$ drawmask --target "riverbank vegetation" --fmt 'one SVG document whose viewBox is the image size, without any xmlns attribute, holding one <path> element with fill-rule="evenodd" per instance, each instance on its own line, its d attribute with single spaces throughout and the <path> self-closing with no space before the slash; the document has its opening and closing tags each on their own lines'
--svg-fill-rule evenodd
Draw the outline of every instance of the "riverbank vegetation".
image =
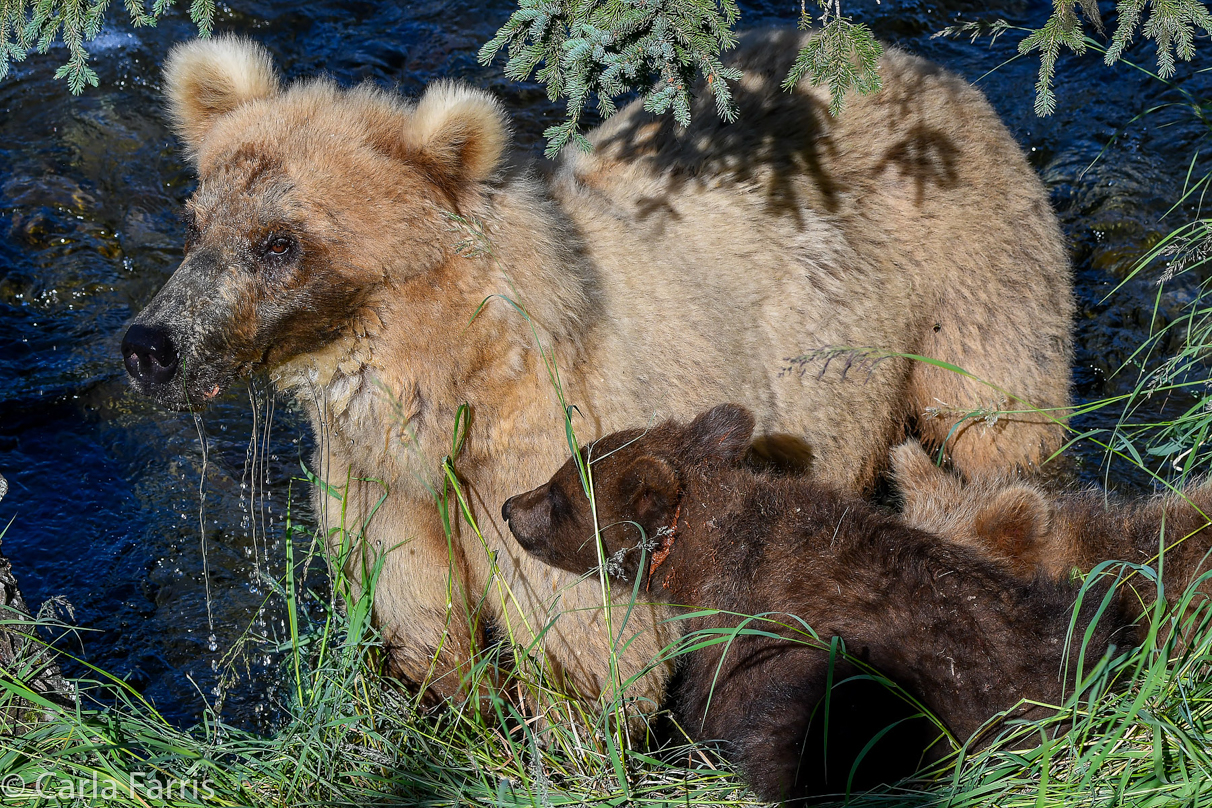
<svg viewBox="0 0 1212 808">
<path fill-rule="evenodd" d="M 191 730 L 173 726 L 126 684 L 98 670 L 78 681 L 79 703 L 73 707 L 47 700 L 11 672 L 0 677 L 0 711 L 18 699 L 42 708 L 0 739 L 0 787 L 5 805 L 222 806 L 385 805 L 581 806 L 757 805 L 712 749 L 689 745 L 670 722 L 616 721 L 628 708 L 625 692 L 602 712 L 587 713 L 554 695 L 524 647 L 505 644 L 499 649 L 516 673 L 508 692 L 482 711 L 483 701 L 424 710 L 414 695 L 377 673 L 381 644 L 369 621 L 370 590 L 358 595 L 340 575 L 328 595 L 300 591 L 293 575 L 280 582 L 292 616 L 290 647 L 282 673 L 289 695 L 281 726 L 269 735 L 255 735 L 227 725 L 212 711 Z M 851 796 L 849 804 L 942 806 L 1195 805 L 1212 798 L 1212 620 L 1202 597 L 1192 589 L 1174 612 L 1158 607 L 1148 643 L 1101 668 L 1082 697 L 1069 699 L 1052 718 L 1009 726 L 994 745 L 970 756 L 962 748 L 915 779 L 878 792 Z M 575 720 L 545 724 L 515 707 L 538 699 Z M 320 545 L 312 540 L 310 550 L 289 564 L 297 575 L 314 561 Z M 1178 635 L 1194 639 L 1180 652 L 1173 642 Z M 323 602 L 320 609 L 298 607 L 301 599 Z M 472 675 L 487 676 L 489 658 Z"/>
</svg>

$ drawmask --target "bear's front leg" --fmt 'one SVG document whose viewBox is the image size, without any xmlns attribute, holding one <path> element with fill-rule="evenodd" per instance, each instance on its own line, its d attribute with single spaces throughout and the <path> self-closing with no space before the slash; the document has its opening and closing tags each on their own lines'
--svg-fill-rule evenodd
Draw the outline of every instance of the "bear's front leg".
<svg viewBox="0 0 1212 808">
<path fill-rule="evenodd" d="M 678 715 L 684 727 L 696 741 L 722 741 L 728 758 L 745 776 L 755 793 L 764 801 L 786 800 L 807 793 L 826 793 L 820 787 L 804 788 L 804 772 L 800 771 L 809 727 L 826 691 L 828 656 L 792 642 L 738 638 L 728 649 L 722 666 L 719 654 L 707 649 L 691 654 L 677 696 Z M 820 761 L 805 761 L 809 768 Z"/>
<path fill-rule="evenodd" d="M 488 709 L 490 693 L 502 678 L 492 666 L 475 664 L 485 648 L 487 615 L 479 607 L 478 590 L 469 585 L 469 571 L 458 541 L 448 539 L 435 503 L 392 493 L 377 481 L 350 476 L 341 488 L 316 489 L 314 498 L 318 519 L 325 529 L 332 563 L 340 566 L 350 587 L 346 598 L 355 603 L 370 584 L 373 588 L 372 622 L 383 630 L 387 672 L 422 690 L 429 704 L 444 698 L 456 703 L 476 691 L 482 709 Z"/>
</svg>

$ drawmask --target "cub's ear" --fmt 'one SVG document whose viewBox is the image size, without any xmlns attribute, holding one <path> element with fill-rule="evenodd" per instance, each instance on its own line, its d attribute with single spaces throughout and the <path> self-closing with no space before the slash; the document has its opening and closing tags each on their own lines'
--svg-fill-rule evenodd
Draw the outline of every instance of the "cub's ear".
<svg viewBox="0 0 1212 808">
<path fill-rule="evenodd" d="M 403 133 L 402 156 L 412 160 L 453 199 L 457 200 L 470 186 L 488 179 L 499 166 L 510 137 L 507 116 L 498 101 L 486 92 L 451 82 L 440 82 L 430 86 L 414 109 Z"/>
<path fill-rule="evenodd" d="M 1031 574 L 1042 561 L 1051 526 L 1051 510 L 1046 496 L 1034 488 L 1023 485 L 1013 485 L 999 491 L 986 503 L 982 505 L 976 515 L 973 526 L 975 535 L 986 550 L 1008 561 L 1022 572 Z"/>
<path fill-rule="evenodd" d="M 747 409 L 737 404 L 722 404 L 696 417 L 686 428 L 686 449 L 694 460 L 721 460 L 727 463 L 735 463 L 741 460 L 750 446 L 755 425 L 755 419 Z"/>
<path fill-rule="evenodd" d="M 175 46 L 169 55 L 164 70 L 164 83 L 171 116 L 178 132 L 195 153 L 218 118 L 247 102 L 276 95 L 279 91 L 279 80 L 270 56 L 262 46 L 249 40 L 232 36 L 222 36 L 207 40 L 197 40 Z"/>
<path fill-rule="evenodd" d="M 634 461 L 621 475 L 619 493 L 620 499 L 628 503 L 631 513 L 623 515 L 633 519 L 641 525 L 649 537 L 672 520 L 678 499 L 679 485 L 677 474 L 670 464 L 652 455 L 644 455 Z"/>
</svg>

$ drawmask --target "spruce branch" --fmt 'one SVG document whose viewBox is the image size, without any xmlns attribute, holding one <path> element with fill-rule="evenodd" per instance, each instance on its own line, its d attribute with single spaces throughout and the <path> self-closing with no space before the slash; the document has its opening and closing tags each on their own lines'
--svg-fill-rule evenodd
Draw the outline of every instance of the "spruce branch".
<svg viewBox="0 0 1212 808">
<path fill-rule="evenodd" d="M 68 54 L 67 61 L 56 70 L 55 79 L 66 79 L 71 93 L 80 94 L 86 86 L 98 86 L 98 76 L 88 63 L 90 57 L 85 45 L 96 38 L 105 27 L 105 15 L 112 0 L 0 0 L 0 79 L 7 77 L 13 62 L 23 61 L 32 49 L 44 54 L 58 41 L 66 47 Z M 151 11 L 147 10 L 145 0 L 123 0 L 125 11 L 134 26 L 154 25 L 172 6 L 175 0 L 155 0 Z M 215 0 L 191 0 L 189 15 L 203 37 L 208 36 L 212 28 L 215 10 Z"/>
<path fill-rule="evenodd" d="M 549 99 L 566 101 L 565 121 L 546 130 L 547 155 L 553 155 L 570 142 L 589 148 L 581 129 L 584 112 L 592 102 L 604 117 L 614 113 L 621 98 L 636 91 L 641 95 L 645 109 L 658 114 L 670 113 L 681 127 L 691 124 L 692 90 L 699 81 L 713 99 L 716 112 L 723 120 L 734 121 L 738 113 L 730 83 L 740 79 L 740 71 L 723 64 L 720 54 L 736 45 L 735 25 L 740 15 L 736 0 L 519 0 L 518 8 L 479 53 L 480 62 L 487 63 L 503 52 L 507 54 L 505 74 L 513 80 L 529 80 L 532 76 L 546 87 Z M 880 87 L 876 64 L 881 50 L 870 30 L 841 16 L 839 0 L 816 0 L 822 10 L 823 35 L 807 47 L 785 87 L 792 88 L 804 74 L 830 86 L 835 113 L 846 91 L 870 92 Z"/>
<path fill-rule="evenodd" d="M 1055 75 L 1055 65 L 1063 45 L 1077 54 L 1083 54 L 1087 47 L 1084 34 L 1076 10 L 1079 4 L 1066 0 L 1057 0 L 1053 12 L 1043 27 L 1030 33 L 1018 46 L 1018 52 L 1024 55 L 1033 51 L 1040 51 L 1040 69 L 1036 87 L 1035 113 L 1040 116 L 1049 116 L 1055 109 L 1055 97 L 1052 89 Z"/>
<path fill-rule="evenodd" d="M 784 90 L 790 91 L 807 75 L 815 86 L 827 85 L 830 91 L 830 113 L 835 117 L 842 111 L 845 94 L 852 90 L 865 94 L 877 92 L 882 85 L 878 69 L 878 62 L 883 49 L 867 25 L 853 22 L 840 14 L 839 0 L 821 0 L 824 10 L 820 18 L 821 28 L 800 52 L 782 85 Z M 812 22 L 806 11 L 801 14 L 800 28 L 809 28 Z"/>
<path fill-rule="evenodd" d="M 1212 33 L 1212 18 L 1202 0 L 1118 0 L 1116 26 L 1105 54 L 1105 63 L 1110 65 L 1121 59 L 1139 32 L 1157 44 L 1158 76 L 1168 78 L 1174 74 L 1178 57 L 1188 62 L 1194 55 L 1194 40 L 1197 28 L 1207 34 Z M 1087 43 L 1081 17 L 1091 22 L 1097 33 L 1104 34 L 1104 29 L 1095 0 L 1054 0 L 1053 12 L 1042 27 L 1031 31 L 1018 47 L 1021 54 L 1039 50 L 1040 67 L 1035 108 L 1038 115 L 1047 116 L 1056 109 L 1053 88 L 1056 61 L 1063 45 L 1078 54 L 1085 53 Z"/>
</svg>

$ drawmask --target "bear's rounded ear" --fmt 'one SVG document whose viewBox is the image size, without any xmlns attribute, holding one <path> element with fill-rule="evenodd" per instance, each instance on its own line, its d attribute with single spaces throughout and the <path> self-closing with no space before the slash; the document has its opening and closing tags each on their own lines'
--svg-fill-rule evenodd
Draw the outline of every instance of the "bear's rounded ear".
<svg viewBox="0 0 1212 808">
<path fill-rule="evenodd" d="M 738 463 L 750 447 L 755 426 L 755 419 L 748 410 L 738 404 L 721 404 L 695 418 L 686 429 L 686 448 L 694 460 L 721 460 L 727 463 Z"/>
<path fill-rule="evenodd" d="M 652 455 L 643 455 L 631 463 L 621 475 L 619 493 L 628 503 L 633 512 L 627 516 L 639 522 L 650 535 L 671 520 L 678 499 L 679 481 L 675 470 L 668 462 Z"/>
<path fill-rule="evenodd" d="M 1017 561 L 1028 569 L 1043 560 L 1038 557 L 1049 535 L 1051 526 L 1051 508 L 1047 497 L 1037 489 L 1026 485 L 1011 485 L 997 492 L 988 502 L 983 504 L 974 518 L 973 530 L 983 547 L 1005 558 Z"/>
<path fill-rule="evenodd" d="M 178 132 L 192 152 L 196 152 L 218 118 L 247 102 L 273 96 L 279 92 L 279 80 L 270 55 L 261 45 L 246 39 L 232 36 L 223 36 L 179 44 L 170 52 L 164 68 L 164 84 L 171 116 Z"/>
<path fill-rule="evenodd" d="M 469 185 L 487 180 L 499 167 L 510 136 L 507 116 L 498 101 L 486 92 L 451 82 L 439 82 L 431 85 L 413 110 L 404 133 L 404 156 L 418 163 L 420 168 L 453 199 L 458 199 Z"/>
</svg>

